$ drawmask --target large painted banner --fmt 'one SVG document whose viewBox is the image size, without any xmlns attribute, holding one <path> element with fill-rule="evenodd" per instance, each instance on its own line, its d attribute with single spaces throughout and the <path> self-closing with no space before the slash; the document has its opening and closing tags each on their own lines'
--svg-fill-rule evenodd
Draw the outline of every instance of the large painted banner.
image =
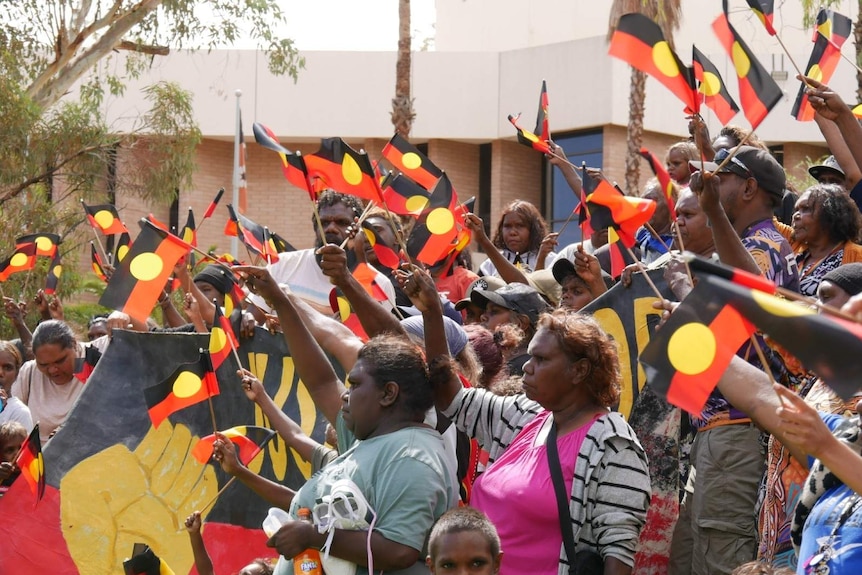
<svg viewBox="0 0 862 575">
<path fill-rule="evenodd" d="M 652 496 L 646 524 L 641 535 L 633 573 L 637 575 L 664 575 L 667 571 L 671 536 L 678 516 L 680 436 L 681 412 L 656 395 L 646 383 L 646 375 L 637 358 L 649 341 L 661 318 L 660 311 L 652 306 L 659 299 L 642 274 L 634 274 L 631 287 L 616 285 L 581 311 L 592 314 L 617 343 L 620 356 L 622 376 L 622 392 L 618 410 L 625 415 L 641 442 L 647 454 L 652 485 Z M 665 298 L 675 299 L 663 277 L 663 269 L 649 271 L 649 276 Z"/>
<path fill-rule="evenodd" d="M 214 432 L 210 408 L 206 401 L 174 413 L 156 429 L 149 418 L 143 390 L 168 378 L 179 364 L 195 361 L 210 338 L 205 334 L 158 334 L 118 331 L 87 382 L 86 387 L 64 426 L 43 450 L 48 489 L 38 505 L 24 481 L 16 481 L 0 502 L 0 574 L 37 573 L 96 575 L 123 573 L 122 561 L 130 556 L 135 543 L 147 543 L 178 575 L 193 572 L 193 555 L 183 524 L 188 514 L 209 504 L 229 479 L 216 464 L 201 465 L 190 453 L 198 439 Z M 239 482 L 233 483 L 204 514 L 204 540 L 219 573 L 235 572 L 255 557 L 275 557 L 275 551 L 267 548 L 261 524 L 270 506 Z M 325 424 L 296 374 L 282 335 L 258 329 L 253 340 L 243 340 L 239 352 L 242 363 L 260 378 L 271 397 L 311 436 L 322 442 Z M 236 377 L 236 360 L 231 356 L 217 371 L 221 392 L 211 400 L 219 430 L 241 425 L 271 426 L 258 407 L 246 398 Z M 252 470 L 292 488 L 298 488 L 310 474 L 310 464 L 305 463 L 276 436 L 249 465 Z"/>
</svg>

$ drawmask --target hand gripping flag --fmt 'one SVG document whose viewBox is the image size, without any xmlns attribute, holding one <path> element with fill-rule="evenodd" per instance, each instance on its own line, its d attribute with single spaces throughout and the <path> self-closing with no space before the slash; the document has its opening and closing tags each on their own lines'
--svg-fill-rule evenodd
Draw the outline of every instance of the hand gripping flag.
<svg viewBox="0 0 862 575">
<path fill-rule="evenodd" d="M 262 427 L 242 425 L 225 430 L 220 433 L 227 437 L 237 446 L 238 456 L 243 465 L 248 465 L 276 434 L 274 430 Z M 196 460 L 203 464 L 209 463 L 213 453 L 213 445 L 216 439 L 215 433 L 200 439 L 192 449 L 191 453 Z"/>
<path fill-rule="evenodd" d="M 337 191 L 380 203 L 382 202 L 379 186 L 374 169 L 367 154 L 353 149 L 342 138 L 326 138 L 321 141 L 321 147 L 317 152 L 304 157 L 309 177 L 318 179 L 321 184 Z"/>
<path fill-rule="evenodd" d="M 743 112 L 751 125 L 751 129 L 755 130 L 767 115 L 783 97 L 783 92 L 769 73 L 757 59 L 730 23 L 727 16 L 727 0 L 723 1 L 724 12 L 717 17 L 712 26 L 715 33 L 734 65 L 738 78 L 740 99 Z"/>
<path fill-rule="evenodd" d="M 29 234 L 15 239 L 16 249 L 31 243 L 36 244 L 36 256 L 40 256 L 52 258 L 57 254 L 58 247 L 62 240 L 58 234 L 48 233 L 42 233 L 38 234 Z"/>
<path fill-rule="evenodd" d="M 687 113 L 695 113 L 699 111 L 700 98 L 695 88 L 694 77 L 691 69 L 683 64 L 665 39 L 659 25 L 645 15 L 638 13 L 631 13 L 622 15 L 610 41 L 609 54 L 626 62 L 633 67 L 656 79 L 666 87 L 685 104 Z"/>
<path fill-rule="evenodd" d="M 804 72 L 806 76 L 825 84 L 829 82 L 837 66 L 841 56 L 841 47 L 851 33 L 852 23 L 850 19 L 831 10 L 821 9 L 817 17 L 813 49 Z M 799 121 L 810 121 L 814 119 L 815 112 L 808 100 L 805 83 L 801 83 L 791 114 Z"/>
<path fill-rule="evenodd" d="M 176 236 L 156 227 L 147 220 L 142 219 L 140 223 L 142 229 L 128 254 L 113 273 L 104 292 L 99 301 L 102 306 L 124 312 L 142 322 L 148 318 L 177 262 L 190 251 L 190 246 Z"/>
<path fill-rule="evenodd" d="M 39 424 L 37 423 L 29 435 L 24 441 L 15 462 L 17 466 L 21 471 L 21 476 L 27 483 L 36 498 L 37 502 L 42 499 L 45 491 L 46 483 L 45 471 L 39 432 Z"/>
<path fill-rule="evenodd" d="M 400 172 L 405 176 L 426 190 L 432 189 L 443 173 L 435 164 L 428 159 L 426 155 L 402 136 L 396 132 L 382 150 L 382 156 L 391 163 L 395 170 Z"/>
<path fill-rule="evenodd" d="M 115 206 L 111 204 L 89 206 L 81 201 L 89 222 L 92 227 L 106 235 L 110 235 L 129 231 L 120 219 Z"/>
<path fill-rule="evenodd" d="M 703 95 L 704 104 L 714 112 L 722 124 L 727 124 L 739 111 L 739 107 L 730 95 L 724 82 L 716 66 L 693 45 L 692 65 L 695 77 L 699 83 L 698 91 Z"/>
<path fill-rule="evenodd" d="M 259 123 L 253 123 L 253 129 L 255 140 L 258 144 L 277 153 L 280 158 L 282 171 L 285 178 L 291 184 L 309 193 L 311 200 L 316 202 L 316 196 L 309 181 L 308 172 L 304 158 L 299 154 L 292 153 L 281 145 L 271 129 Z"/>
<path fill-rule="evenodd" d="M 209 353 L 205 350 L 201 350 L 199 359 L 193 363 L 182 364 L 164 381 L 156 385 L 144 389 L 144 394 L 150 417 L 153 424 L 156 428 L 171 414 L 185 408 L 196 404 L 220 393 L 218 382 L 211 363 Z"/>
</svg>

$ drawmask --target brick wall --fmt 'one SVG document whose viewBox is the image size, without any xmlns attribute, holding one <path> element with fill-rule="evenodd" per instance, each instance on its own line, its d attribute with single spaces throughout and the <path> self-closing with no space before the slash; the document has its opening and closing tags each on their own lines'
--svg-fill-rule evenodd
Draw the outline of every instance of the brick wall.
<svg viewBox="0 0 862 575">
<path fill-rule="evenodd" d="M 625 162 L 627 151 L 627 129 L 622 126 L 611 125 L 604 128 L 603 135 L 603 171 L 605 175 L 611 182 L 616 181 L 621 187 L 625 188 L 626 173 Z M 645 132 L 642 145 L 654 153 L 664 163 L 666 150 L 680 139 L 676 137 L 652 132 Z M 640 163 L 638 190 L 642 190 L 646 183 L 653 175 L 648 163 L 644 159 Z M 635 190 L 626 190 L 634 196 Z"/>
</svg>

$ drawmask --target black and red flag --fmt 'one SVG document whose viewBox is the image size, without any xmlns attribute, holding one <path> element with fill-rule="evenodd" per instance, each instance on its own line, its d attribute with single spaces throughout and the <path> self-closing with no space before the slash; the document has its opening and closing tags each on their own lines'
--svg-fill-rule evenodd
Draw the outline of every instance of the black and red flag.
<svg viewBox="0 0 862 575">
<path fill-rule="evenodd" d="M 631 13 L 622 15 L 610 41 L 609 54 L 626 62 L 633 67 L 653 77 L 674 93 L 685 104 L 687 113 L 695 113 L 699 111 L 700 98 L 695 88 L 694 76 L 692 70 L 683 64 L 664 37 L 659 25 L 645 15 L 638 13 Z"/>
<path fill-rule="evenodd" d="M 59 279 L 62 274 L 62 265 L 60 252 L 57 251 L 51 261 L 46 276 L 45 286 L 44 290 L 46 294 L 51 295 L 55 294 L 59 281 Z"/>
<path fill-rule="evenodd" d="M 277 262 L 279 258 L 274 244 L 267 241 L 265 228 L 242 214 L 237 214 L 232 205 L 228 204 L 229 218 L 224 231 L 225 235 L 238 237 L 251 251 L 259 255 L 271 263 Z"/>
<path fill-rule="evenodd" d="M 220 306 L 216 302 L 209 344 L 209 353 L 212 364 L 212 369 L 216 371 L 232 352 L 239 347 L 239 343 L 228 318 L 223 314 Z"/>
<path fill-rule="evenodd" d="M 20 237 L 15 240 L 16 248 L 31 243 L 36 244 L 36 255 L 46 257 L 53 258 L 57 253 L 59 244 L 62 242 L 61 238 L 58 234 L 50 233 L 39 233 L 35 234 L 30 234 Z"/>
<path fill-rule="evenodd" d="M 401 260 L 395 249 L 384 241 L 371 224 L 367 221 L 362 221 L 362 227 L 368 242 L 371 246 L 375 254 L 380 265 L 393 270 L 399 267 Z"/>
<path fill-rule="evenodd" d="M 721 44 L 733 62 L 738 78 L 741 107 L 753 130 L 757 128 L 769 112 L 783 98 L 783 92 L 771 75 L 756 58 L 754 54 L 729 22 L 727 14 L 727 0 L 723 1 L 724 10 L 711 25 Z"/>
<path fill-rule="evenodd" d="M 21 476 L 28 485 L 36 498 L 37 502 L 44 496 L 46 484 L 46 478 L 39 431 L 39 425 L 37 422 L 33 429 L 29 435 L 24 441 L 15 462 L 21 472 Z"/>
<path fill-rule="evenodd" d="M 658 394 L 672 404 L 692 414 L 700 414 L 707 399 L 715 387 L 735 354 L 755 331 L 754 326 L 716 293 L 715 282 L 724 281 L 713 276 L 705 276 L 677 308 L 668 321 L 653 335 L 639 358 L 645 369 L 648 385 Z"/>
<path fill-rule="evenodd" d="M 522 128 L 517 124 L 520 114 L 516 116 L 510 115 L 508 117 L 509 121 L 516 127 L 518 140 L 521 143 L 543 153 L 551 153 L 550 146 L 550 138 L 548 112 L 548 102 L 547 85 L 545 80 L 543 80 L 541 89 L 537 115 L 536 125 L 532 133 Z"/>
<path fill-rule="evenodd" d="M 130 235 L 126 232 L 122 233 L 117 241 L 114 256 L 114 261 L 115 265 L 123 260 L 130 250 L 132 246 Z"/>
<path fill-rule="evenodd" d="M 174 571 L 170 568 L 164 560 L 155 555 L 151 548 L 143 544 L 135 543 L 135 548 L 142 544 L 145 548 L 142 552 L 138 553 L 133 552 L 133 556 L 129 559 L 123 561 L 124 575 L 175 575 Z"/>
<path fill-rule="evenodd" d="M 689 252 L 685 252 L 682 257 L 687 263 L 690 270 L 716 276 L 732 282 L 742 286 L 765 292 L 769 294 L 776 294 L 778 291 L 778 286 L 773 282 L 764 276 L 751 273 L 741 269 L 719 263 L 711 259 L 705 258 Z"/>
<path fill-rule="evenodd" d="M 248 465 L 276 435 L 275 431 L 269 428 L 247 425 L 241 425 L 219 432 L 236 445 L 239 459 L 244 465 Z M 213 445 L 216 439 L 215 433 L 201 438 L 191 450 L 192 456 L 202 464 L 210 463 L 213 453 Z"/>
<path fill-rule="evenodd" d="M 346 143 L 342 138 L 322 138 L 320 150 L 304 157 L 309 178 L 316 179 L 324 187 L 334 189 L 342 193 L 356 196 L 360 198 L 382 203 L 379 184 L 369 156 L 365 153 L 356 151 Z"/>
<path fill-rule="evenodd" d="M 516 129 L 516 133 L 518 142 L 544 154 L 551 154 L 550 144 L 535 134 L 519 126 L 518 121 L 521 115 L 510 115 L 507 116 L 509 121 Z"/>
<path fill-rule="evenodd" d="M 610 274 L 613 279 L 619 279 L 626 266 L 636 262 L 632 251 L 628 249 L 621 235 L 616 227 L 612 226 L 608 228 L 608 251 L 610 263 Z"/>
<path fill-rule="evenodd" d="M 699 84 L 698 90 L 703 96 L 703 103 L 713 111 L 722 124 L 727 124 L 740 111 L 739 107 L 731 96 L 716 66 L 701 52 L 693 45 L 692 64 L 694 75 Z"/>
<path fill-rule="evenodd" d="M 309 193 L 312 201 L 316 201 L 316 196 L 309 182 L 308 173 L 304 158 L 298 153 L 292 153 L 280 144 L 272 130 L 260 123 L 255 122 L 253 126 L 255 141 L 260 145 L 279 154 L 283 174 L 289 183 Z"/>
<path fill-rule="evenodd" d="M 356 336 L 360 338 L 363 342 L 367 342 L 369 338 L 356 314 L 353 310 L 349 301 L 343 294 L 339 288 L 333 288 L 330 293 L 330 306 L 332 310 L 336 315 L 336 319 L 351 330 Z"/>
<path fill-rule="evenodd" d="M 100 351 L 95 347 L 91 345 L 87 345 L 85 348 L 84 357 L 76 358 L 74 376 L 83 383 L 86 383 L 102 355 Z"/>
<path fill-rule="evenodd" d="M 850 19 L 831 10 L 821 9 L 817 16 L 815 32 L 813 37 L 814 45 L 808 62 L 805 68 L 804 75 L 825 84 L 829 82 L 837 66 L 841 56 L 841 47 L 851 33 L 852 23 Z M 801 83 L 791 114 L 799 121 L 810 121 L 814 119 L 815 112 L 808 100 L 805 83 Z"/>
<path fill-rule="evenodd" d="M 37 248 L 35 243 L 24 244 L 16 248 L 13 254 L 0 263 L 0 282 L 5 282 L 13 274 L 34 269 L 36 262 L 36 254 Z"/>
<path fill-rule="evenodd" d="M 399 215 L 409 215 L 417 218 L 428 204 L 430 195 L 427 190 L 402 173 L 390 172 L 382 182 L 382 187 L 384 204 L 389 211 Z"/>
<path fill-rule="evenodd" d="M 106 288 L 99 301 L 100 305 L 112 309 L 121 311 L 143 322 L 148 318 L 177 262 L 189 252 L 190 246 L 176 236 L 158 228 L 146 219 L 141 219 L 140 224 L 142 229 L 130 251 L 111 276 Z"/>
<path fill-rule="evenodd" d="M 451 185 L 448 176 L 444 173 L 432 191 L 428 204 L 412 230 L 407 242 L 407 249 L 410 256 L 421 262 L 432 266 L 447 256 L 453 248 L 458 235 L 458 230 L 455 217 L 455 211 L 458 205 L 457 195 Z"/>
<path fill-rule="evenodd" d="M 646 148 L 642 147 L 639 151 L 640 155 L 647 161 L 656 177 L 658 181 L 670 212 L 671 218 L 675 219 L 675 203 L 673 197 L 675 185 L 668 172 L 664 164 L 660 161 L 658 157 Z"/>
<path fill-rule="evenodd" d="M 91 265 L 93 270 L 97 277 L 103 281 L 108 282 L 108 276 L 105 270 L 101 257 L 98 253 L 93 242 L 90 242 L 91 252 Z"/>
<path fill-rule="evenodd" d="M 774 12 L 774 0 L 746 0 L 749 6 L 764 26 L 767 31 L 770 35 L 776 35 L 776 31 L 773 24 Z M 727 13 L 727 9 L 725 7 L 725 14 Z"/>
<path fill-rule="evenodd" d="M 637 230 L 651 218 L 656 208 L 656 202 L 649 199 L 627 196 L 604 180 L 600 180 L 594 191 L 586 199 L 586 203 L 589 213 L 590 225 L 594 231 L 613 227 L 617 232 L 625 246 L 632 247 L 636 242 L 635 237 Z"/>
<path fill-rule="evenodd" d="M 211 217 L 224 193 L 224 188 L 220 188 L 214 198 L 210 203 L 207 208 L 203 216 L 203 220 Z"/>
<path fill-rule="evenodd" d="M 167 379 L 156 385 L 144 389 L 144 393 L 149 415 L 153 424 L 157 428 L 170 414 L 205 400 L 220 393 L 218 381 L 212 367 L 209 354 L 206 350 L 200 350 L 200 355 L 197 361 L 180 365 Z"/>
<path fill-rule="evenodd" d="M 400 171 L 405 176 L 426 190 L 432 189 L 443 173 L 428 157 L 406 139 L 396 132 L 382 150 L 382 156 L 393 165 L 396 171 Z"/>
<path fill-rule="evenodd" d="M 82 201 L 81 202 L 87 216 L 88 221 L 93 228 L 100 231 L 105 235 L 109 235 L 121 233 L 129 231 L 120 219 L 115 206 L 111 204 L 106 204 L 93 206 L 89 206 Z"/>
</svg>

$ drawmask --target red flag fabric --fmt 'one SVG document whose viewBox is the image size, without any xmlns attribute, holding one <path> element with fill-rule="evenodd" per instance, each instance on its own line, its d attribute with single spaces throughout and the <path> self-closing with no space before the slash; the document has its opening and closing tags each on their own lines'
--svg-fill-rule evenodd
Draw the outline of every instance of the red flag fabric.
<svg viewBox="0 0 862 575">
<path fill-rule="evenodd" d="M 430 196 L 429 192 L 402 173 L 397 174 L 390 172 L 382 183 L 384 206 L 390 211 L 399 215 L 407 215 L 418 217 L 429 203 Z"/>
<path fill-rule="evenodd" d="M 805 68 L 804 75 L 825 84 L 829 83 L 841 57 L 841 46 L 849 35 L 852 29 L 852 21 L 847 17 L 829 10 L 820 9 L 817 19 L 817 25 L 814 36 L 814 44 L 811 55 Z M 798 121 L 810 121 L 814 119 L 815 112 L 808 100 L 805 83 L 801 83 L 791 113 Z"/>
<path fill-rule="evenodd" d="M 274 243 L 267 241 L 265 228 L 245 216 L 236 213 L 231 204 L 226 207 L 228 207 L 230 217 L 225 228 L 225 234 L 238 237 L 251 251 L 260 255 L 270 263 L 274 263 L 278 261 L 278 254 Z"/>
<path fill-rule="evenodd" d="M 773 24 L 774 10 L 774 0 L 746 0 L 749 6 L 764 26 L 767 31 L 770 35 L 776 35 L 776 31 Z M 726 8 L 724 13 L 727 13 Z"/>
<path fill-rule="evenodd" d="M 282 146 L 271 129 L 260 123 L 253 123 L 253 130 L 256 142 L 262 146 L 277 153 L 281 160 L 281 166 L 284 177 L 293 185 L 308 192 L 312 201 L 316 201 L 316 194 L 309 182 L 308 173 L 304 158 L 298 153 L 294 154 Z"/>
<path fill-rule="evenodd" d="M 690 68 L 684 65 L 665 39 L 659 25 L 645 15 L 638 13 L 631 13 L 622 15 L 610 41 L 609 54 L 626 62 L 633 67 L 653 77 L 674 93 L 685 104 L 687 113 L 694 113 L 699 111 L 700 98 L 695 88 L 693 74 Z"/>
<path fill-rule="evenodd" d="M 365 343 L 370 339 L 361 324 L 349 301 L 337 287 L 330 291 L 330 305 L 332 310 L 337 314 L 337 318 L 357 336 Z"/>
<path fill-rule="evenodd" d="M 76 358 L 74 376 L 83 383 L 86 383 L 96 366 L 102 354 L 98 349 L 88 344 L 85 348 L 85 355 L 81 358 Z"/>
<path fill-rule="evenodd" d="M 203 216 L 203 220 L 211 217 L 224 193 L 224 188 L 220 188 L 214 198 L 210 203 L 207 208 Z"/>
<path fill-rule="evenodd" d="M 51 261 L 46 277 L 45 287 L 44 290 L 46 294 L 51 295 L 55 294 L 59 281 L 59 279 L 62 274 L 62 265 L 60 252 L 58 250 Z"/>
<path fill-rule="evenodd" d="M 450 254 L 458 235 L 455 213 L 458 204 L 457 197 L 445 172 L 431 193 L 428 205 L 412 230 L 406 246 L 410 256 L 425 264 L 432 266 Z"/>
<path fill-rule="evenodd" d="M 519 117 L 520 119 L 520 114 L 516 115 L 509 115 L 508 118 L 509 122 L 515 127 L 518 141 L 522 144 L 530 147 L 537 151 L 546 154 L 550 154 L 551 152 L 549 143 L 546 141 L 541 139 L 535 134 L 526 130 L 517 124 Z"/>
<path fill-rule="evenodd" d="M 37 422 L 33 429 L 29 435 L 24 441 L 15 463 L 21 472 L 21 476 L 27 483 L 36 498 L 37 502 L 44 496 L 46 484 L 45 471 L 39 432 L 39 425 Z"/>
<path fill-rule="evenodd" d="M 98 253 L 93 242 L 90 242 L 91 252 L 91 265 L 93 270 L 97 277 L 103 281 L 108 282 L 108 277 L 105 271 L 101 257 Z"/>
<path fill-rule="evenodd" d="M 396 171 L 400 171 L 405 176 L 426 190 L 432 189 L 443 173 L 428 157 L 406 139 L 396 132 L 382 150 L 382 156 L 393 165 Z"/>
<path fill-rule="evenodd" d="M 220 393 L 218 382 L 214 373 L 208 352 L 201 350 L 199 359 L 194 362 L 180 365 L 167 379 L 156 385 L 144 389 L 145 398 L 152 423 L 157 428 L 170 414 L 205 400 Z"/>
<path fill-rule="evenodd" d="M 213 370 L 217 370 L 226 359 L 230 356 L 234 349 L 239 348 L 239 343 L 228 318 L 223 314 L 220 306 L 216 302 L 212 328 L 210 333 L 209 350 Z"/>
<path fill-rule="evenodd" d="M 665 199 L 667 203 L 672 218 L 675 219 L 675 203 L 673 197 L 673 193 L 675 185 L 668 172 L 663 162 L 661 162 L 657 156 L 647 149 L 642 147 L 639 152 L 642 157 L 648 162 L 660 185 Z"/>
<path fill-rule="evenodd" d="M 712 26 L 715 33 L 734 65 L 738 78 L 741 107 L 753 130 L 757 128 L 769 112 L 783 98 L 783 92 L 769 73 L 757 59 L 729 21 L 727 15 L 727 1 L 723 0 L 724 12 L 714 21 Z"/>
<path fill-rule="evenodd" d="M 247 466 L 276 434 L 274 430 L 262 427 L 242 425 L 225 430 L 220 433 L 230 439 L 237 447 L 239 460 Z M 209 463 L 213 453 L 213 445 L 216 439 L 215 433 L 200 439 L 192 449 L 191 453 L 196 460 L 203 464 Z"/>
<path fill-rule="evenodd" d="M 549 116 L 548 111 L 549 105 L 546 80 L 543 80 L 540 95 L 536 126 L 534 132 L 542 141 L 550 141 L 549 122 Z"/>
<path fill-rule="evenodd" d="M 62 241 L 58 234 L 50 233 L 38 233 L 36 234 L 30 234 L 17 238 L 15 241 L 17 247 L 32 243 L 36 244 L 36 255 L 46 257 L 52 258 L 56 255 L 59 245 Z"/>
<path fill-rule="evenodd" d="M 393 270 L 399 267 L 401 260 L 398 254 L 392 247 L 388 245 L 382 240 L 373 226 L 366 221 L 363 220 L 362 227 L 368 242 L 372 247 L 380 265 Z"/>
<path fill-rule="evenodd" d="M 698 91 L 703 95 L 704 104 L 714 112 L 722 124 L 728 124 L 739 111 L 739 107 L 731 96 L 717 68 L 706 56 L 693 46 L 692 64 L 695 77 L 699 83 Z"/>
<path fill-rule="evenodd" d="M 315 153 L 304 157 L 308 173 L 310 178 L 316 178 L 326 187 L 334 189 L 339 192 L 382 203 L 379 186 L 374 169 L 367 154 L 356 151 L 340 138 L 326 138 L 321 141 L 321 148 Z"/>
<path fill-rule="evenodd" d="M 90 224 L 93 228 L 100 231 L 105 235 L 110 235 L 129 231 L 122 222 L 114 205 L 108 204 L 89 206 L 82 201 L 82 205 L 84 209 Z"/>
<path fill-rule="evenodd" d="M 618 231 L 614 226 L 608 227 L 608 239 L 610 262 L 610 274 L 615 281 L 620 277 L 626 266 L 636 262 L 632 254 L 631 250 L 627 249 L 626 245 Z"/>
<path fill-rule="evenodd" d="M 37 248 L 35 243 L 31 244 L 24 244 L 17 248 L 14 253 L 0 264 L 0 282 L 5 282 L 13 274 L 34 269 L 36 262 L 36 252 Z"/>
<path fill-rule="evenodd" d="M 146 321 L 164 289 L 166 283 L 178 261 L 189 252 L 190 246 L 176 236 L 158 228 L 143 218 L 140 223 L 142 229 L 128 254 L 113 273 L 104 292 L 99 301 L 102 306 L 124 312 L 142 322 Z"/>
<path fill-rule="evenodd" d="M 635 235 L 638 229 L 651 218 L 656 208 L 656 202 L 648 199 L 626 196 L 603 180 L 598 183 L 595 191 L 586 198 L 586 203 L 588 207 L 591 227 L 595 229 L 615 228 L 625 246 L 632 247 L 635 243 Z"/>
<path fill-rule="evenodd" d="M 699 272 L 716 276 L 727 280 L 742 286 L 765 292 L 769 294 L 776 294 L 778 289 L 776 284 L 764 276 L 755 274 L 733 267 L 722 264 L 712 260 L 694 254 L 690 252 L 685 252 L 684 258 L 693 272 Z"/>
</svg>

